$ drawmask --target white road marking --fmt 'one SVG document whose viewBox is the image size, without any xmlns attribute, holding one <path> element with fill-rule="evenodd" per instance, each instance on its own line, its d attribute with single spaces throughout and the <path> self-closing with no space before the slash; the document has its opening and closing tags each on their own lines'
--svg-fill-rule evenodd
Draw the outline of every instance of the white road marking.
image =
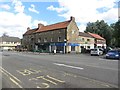
<svg viewBox="0 0 120 90">
<path fill-rule="evenodd" d="M 49 84 L 46 83 L 41 83 L 41 85 L 43 85 L 44 87 L 37 86 L 37 88 L 49 88 L 50 86 Z M 45 87 L 46 86 L 46 87 Z"/>
<path fill-rule="evenodd" d="M 10 78 L 10 80 L 20 88 L 23 88 L 20 84 L 15 81 L 14 79 Z"/>
<path fill-rule="evenodd" d="M 70 67 L 71 68 L 83 70 L 84 68 L 72 66 L 71 65 L 67 65 L 58 63 L 52 63 L 58 66 Z"/>
<path fill-rule="evenodd" d="M 52 77 L 48 75 L 47 76 L 47 77 L 55 81 L 62 83 L 66 82 L 64 81 L 60 80 L 56 78 Z"/>
<path fill-rule="evenodd" d="M 14 76 L 1 67 L 0 70 L 3 74 L 5 74 L 10 80 L 20 88 L 24 88 L 18 82 L 22 82 Z M 17 82 L 17 81 L 19 81 Z"/>
<path fill-rule="evenodd" d="M 1 67 L 0 68 L 1 70 L 16 80 L 16 81 L 21 82 L 18 78 L 13 75 L 6 70 Z"/>
<path fill-rule="evenodd" d="M 51 83 L 55 85 L 56 85 L 58 84 L 48 79 L 43 76 L 39 76 L 39 77 L 36 78 L 38 79 L 42 79 Z"/>
</svg>

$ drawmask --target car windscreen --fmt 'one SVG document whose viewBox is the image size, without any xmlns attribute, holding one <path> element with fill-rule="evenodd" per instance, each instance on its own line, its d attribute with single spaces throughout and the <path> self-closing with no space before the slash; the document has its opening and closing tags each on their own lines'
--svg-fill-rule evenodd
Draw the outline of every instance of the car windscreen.
<svg viewBox="0 0 120 90">
<path fill-rule="evenodd" d="M 103 51 L 103 49 L 98 49 L 101 51 Z"/>
<path fill-rule="evenodd" d="M 107 53 L 118 53 L 118 51 L 114 50 L 110 51 Z"/>
<path fill-rule="evenodd" d="M 91 51 L 97 51 L 97 49 L 91 49 Z"/>
</svg>

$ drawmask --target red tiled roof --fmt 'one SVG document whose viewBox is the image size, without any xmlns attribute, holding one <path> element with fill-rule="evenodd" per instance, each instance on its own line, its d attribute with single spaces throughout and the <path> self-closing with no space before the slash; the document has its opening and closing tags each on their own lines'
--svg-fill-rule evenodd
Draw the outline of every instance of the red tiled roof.
<svg viewBox="0 0 120 90">
<path fill-rule="evenodd" d="M 83 32 L 79 32 L 79 36 L 88 37 L 93 38 L 90 34 Z"/>
<path fill-rule="evenodd" d="M 26 35 L 34 33 L 38 28 L 34 29 L 31 29 L 25 32 L 23 35 Z"/>
<path fill-rule="evenodd" d="M 43 26 L 39 29 L 35 32 L 41 32 L 53 30 L 57 29 L 66 28 L 67 28 L 67 27 L 69 24 L 71 20 L 67 21 L 66 21 L 54 24 L 45 26 Z"/>
<path fill-rule="evenodd" d="M 99 39 L 106 40 L 104 38 L 97 34 L 92 33 L 88 32 L 88 34 L 89 34 L 93 37 L 97 39 Z"/>
</svg>

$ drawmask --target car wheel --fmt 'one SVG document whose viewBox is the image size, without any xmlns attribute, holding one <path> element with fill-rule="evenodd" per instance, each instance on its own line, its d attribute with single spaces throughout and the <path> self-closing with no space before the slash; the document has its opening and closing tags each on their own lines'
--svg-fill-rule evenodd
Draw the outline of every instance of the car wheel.
<svg viewBox="0 0 120 90">
<path fill-rule="evenodd" d="M 100 53 L 98 53 L 98 56 L 100 56 Z"/>
<path fill-rule="evenodd" d="M 93 54 L 90 55 L 93 56 Z"/>
</svg>

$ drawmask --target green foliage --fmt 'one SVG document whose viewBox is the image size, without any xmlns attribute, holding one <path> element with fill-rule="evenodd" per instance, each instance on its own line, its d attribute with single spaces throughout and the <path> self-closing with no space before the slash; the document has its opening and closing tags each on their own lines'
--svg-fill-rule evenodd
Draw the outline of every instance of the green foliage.
<svg viewBox="0 0 120 90">
<path fill-rule="evenodd" d="M 99 21 L 98 19 L 96 22 L 92 22 L 91 24 L 90 21 L 87 25 L 85 32 L 88 32 L 95 33 L 101 36 L 106 39 L 106 44 L 109 46 L 111 46 L 112 34 L 113 29 L 106 23 L 105 24 L 104 20 Z"/>
<path fill-rule="evenodd" d="M 98 34 L 106 39 L 106 42 L 108 46 L 114 46 L 112 47 L 116 46 L 114 47 L 120 47 L 120 20 L 119 20 L 115 23 L 114 23 L 109 26 L 106 22 L 105 24 L 104 20 L 99 21 L 98 19 L 96 22 L 91 22 L 93 23 L 90 22 L 88 23 L 86 28 L 85 32 L 89 32 Z"/>
<path fill-rule="evenodd" d="M 113 28 L 114 28 L 113 37 L 114 35 L 115 41 L 115 45 L 116 47 L 120 47 L 120 20 L 118 20 L 115 24 Z"/>
</svg>

